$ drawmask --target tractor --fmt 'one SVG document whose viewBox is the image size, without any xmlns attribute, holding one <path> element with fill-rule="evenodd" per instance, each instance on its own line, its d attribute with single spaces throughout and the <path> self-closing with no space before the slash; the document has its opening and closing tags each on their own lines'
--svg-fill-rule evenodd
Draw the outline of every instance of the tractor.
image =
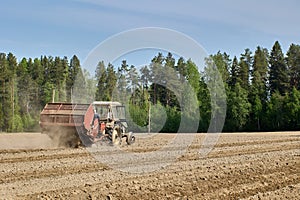
<svg viewBox="0 0 300 200">
<path fill-rule="evenodd" d="M 126 144 L 130 145 L 135 142 L 135 137 L 132 132 L 128 132 L 128 125 L 126 121 L 125 114 L 125 107 L 121 103 L 117 102 L 95 101 L 93 103 L 94 113 L 94 117 L 91 126 L 91 132 L 94 138 L 94 142 L 101 141 L 106 138 L 109 139 L 112 144 L 116 145 L 122 143 L 122 138 L 126 137 Z"/>
<path fill-rule="evenodd" d="M 96 101 L 90 104 L 72 103 L 50 103 L 46 104 L 40 115 L 40 125 L 42 132 L 46 134 L 59 146 L 64 146 L 77 147 L 81 145 L 90 146 L 95 143 L 102 141 L 109 141 L 112 145 L 117 145 L 121 144 L 122 138 L 126 138 L 126 142 L 129 146 L 135 142 L 135 137 L 132 132 L 128 132 L 128 125 L 125 116 L 125 108 L 120 102 L 102 101 Z"/>
</svg>

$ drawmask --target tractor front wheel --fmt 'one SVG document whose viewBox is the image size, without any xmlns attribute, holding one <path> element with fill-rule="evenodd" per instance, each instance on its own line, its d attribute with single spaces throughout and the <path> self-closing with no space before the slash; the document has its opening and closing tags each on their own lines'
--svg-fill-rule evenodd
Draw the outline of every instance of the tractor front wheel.
<svg viewBox="0 0 300 200">
<path fill-rule="evenodd" d="M 112 133 L 112 144 L 115 145 L 120 145 L 121 143 L 121 137 L 119 135 L 117 130 L 115 128 Z"/>
<path fill-rule="evenodd" d="M 134 143 L 135 141 L 135 137 L 136 136 L 132 135 L 132 133 L 130 133 L 127 135 L 126 142 L 129 146 L 130 145 Z"/>
</svg>

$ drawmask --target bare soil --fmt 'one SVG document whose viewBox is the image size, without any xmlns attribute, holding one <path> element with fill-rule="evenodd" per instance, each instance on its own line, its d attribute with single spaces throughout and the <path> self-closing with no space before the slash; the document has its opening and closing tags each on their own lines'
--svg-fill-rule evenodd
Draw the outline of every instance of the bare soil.
<svg viewBox="0 0 300 200">
<path fill-rule="evenodd" d="M 217 143 L 209 154 L 203 158 L 199 158 L 199 150 L 206 134 L 197 134 L 193 142 L 185 153 L 169 165 L 154 172 L 137 174 L 120 171 L 96 160 L 86 148 L 56 148 L 47 136 L 39 133 L 0 134 L 0 199 L 299 199 L 300 195 L 300 132 L 278 132 L 274 133 L 222 133 Z M 141 154 L 159 149 L 173 138 L 175 134 L 161 134 L 151 137 L 143 137 L 137 134 L 136 143 L 131 146 L 122 143 L 121 150 Z M 149 165 L 157 164 L 154 159 Z M 107 154 L 116 152 L 106 151 Z"/>
</svg>

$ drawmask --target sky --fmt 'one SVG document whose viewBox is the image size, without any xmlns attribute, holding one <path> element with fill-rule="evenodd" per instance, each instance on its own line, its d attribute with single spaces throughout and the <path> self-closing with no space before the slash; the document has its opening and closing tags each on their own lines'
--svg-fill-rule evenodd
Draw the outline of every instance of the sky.
<svg viewBox="0 0 300 200">
<path fill-rule="evenodd" d="M 0 0 L 0 17 L 1 21 L 0 36 L 0 52 L 7 53 L 11 52 L 19 59 L 26 57 L 36 58 L 42 55 L 66 57 L 71 58 L 74 54 L 83 62 L 90 52 L 100 43 L 116 34 L 133 29 L 147 27 L 157 27 L 171 29 L 189 36 L 202 46 L 210 54 L 216 54 L 219 50 L 232 56 L 239 56 L 248 47 L 253 53 L 258 45 L 270 50 L 277 39 L 279 41 L 285 54 L 291 43 L 300 44 L 300 28 L 299 24 L 300 16 L 300 0 L 253 0 L 249 1 L 233 0 L 158 0 L 147 1 L 143 0 L 106 0 L 12 0 L 8 1 Z M 148 61 L 140 56 L 136 56 L 137 61 L 131 60 L 140 64 Z"/>
</svg>

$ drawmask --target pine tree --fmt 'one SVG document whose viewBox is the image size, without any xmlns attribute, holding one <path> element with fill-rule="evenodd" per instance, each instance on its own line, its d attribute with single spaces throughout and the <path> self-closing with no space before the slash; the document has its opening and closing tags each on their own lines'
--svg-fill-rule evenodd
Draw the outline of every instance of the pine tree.
<svg viewBox="0 0 300 200">
<path fill-rule="evenodd" d="M 109 62 L 106 73 L 107 75 L 106 84 L 106 88 L 107 92 L 106 93 L 107 95 L 106 100 L 110 100 L 111 102 L 113 94 L 113 93 L 116 87 L 117 82 L 117 78 L 116 73 L 114 69 L 114 66 L 110 63 Z"/>
<path fill-rule="evenodd" d="M 82 73 L 83 75 L 83 79 L 85 83 L 85 103 L 90 103 L 94 101 L 95 99 L 95 94 L 97 82 L 95 79 L 95 77 L 90 75 L 90 74 L 85 68 Z M 81 69 L 80 72 L 82 71 Z M 76 81 L 75 84 L 76 86 Z M 79 82 L 80 84 L 80 81 Z"/>
<path fill-rule="evenodd" d="M 35 81 L 38 86 L 43 83 L 43 77 L 44 71 L 43 67 L 41 63 L 41 60 L 37 58 L 36 58 L 33 60 L 32 69 L 29 69 L 31 77 L 32 77 L 33 81 Z"/>
<path fill-rule="evenodd" d="M 183 57 L 180 57 L 177 62 L 177 64 L 175 68 L 176 68 L 179 74 L 180 81 L 182 81 L 182 83 L 185 79 L 187 74 L 187 68 L 186 63 Z"/>
<path fill-rule="evenodd" d="M 42 93 L 41 85 L 43 85 L 44 79 L 44 69 L 41 63 L 41 60 L 37 58 L 36 57 L 33 61 L 32 65 L 32 69 L 30 70 L 31 80 L 28 80 L 33 82 L 30 87 L 31 97 L 31 99 L 30 100 L 32 105 L 36 105 L 34 106 L 32 106 L 33 115 L 37 116 L 40 112 L 44 105 L 40 105 L 43 100 L 41 99 Z"/>
<path fill-rule="evenodd" d="M 66 84 L 68 72 L 68 61 L 66 57 L 65 56 L 62 60 L 60 57 L 55 57 L 53 63 L 51 63 L 51 67 L 50 72 L 51 82 L 55 87 L 55 101 L 66 101 Z"/>
<path fill-rule="evenodd" d="M 250 101 L 252 105 L 252 117 L 253 127 L 255 127 L 255 129 L 259 130 L 261 129 L 262 121 L 261 123 L 265 110 L 266 112 L 266 106 L 268 94 L 267 88 L 268 72 L 268 55 L 267 50 L 262 48 L 258 46 L 255 52 L 252 69 L 252 74 L 251 86 L 249 102 Z"/>
<path fill-rule="evenodd" d="M 83 74 L 86 72 L 83 72 L 80 66 L 77 69 L 76 76 L 74 80 L 73 85 L 70 91 L 72 101 L 74 102 L 89 103 L 91 102 L 91 99 L 93 99 L 94 94 L 91 94 L 90 90 L 95 87 L 91 86 L 90 86 L 91 88 L 90 89 L 87 85 L 87 80 L 89 76 L 89 74 Z"/>
<path fill-rule="evenodd" d="M 68 59 L 66 56 L 62 59 L 61 60 L 61 68 L 59 70 L 59 74 L 61 75 L 60 80 L 60 89 L 59 87 L 60 95 L 59 93 L 60 97 L 60 101 L 66 102 L 67 98 L 66 85 L 68 74 L 69 62 L 68 64 Z M 81 76 L 82 78 L 82 73 Z M 84 84 L 84 82 L 82 83 Z M 84 89 L 84 85 L 83 86 Z"/>
<path fill-rule="evenodd" d="M 96 100 L 101 101 L 111 101 L 113 96 L 113 92 L 115 91 L 116 93 L 117 79 L 117 75 L 115 71 L 114 72 L 114 67 L 110 62 L 106 68 L 103 61 L 100 61 L 96 69 L 96 73 L 97 87 L 95 96 Z"/>
<path fill-rule="evenodd" d="M 165 72 L 167 76 L 165 77 L 164 78 L 165 87 L 161 87 L 161 91 L 160 92 L 165 94 L 164 96 L 165 98 L 160 100 L 162 103 L 167 106 L 174 106 L 174 105 L 176 102 L 176 95 L 175 97 L 173 89 L 174 91 L 173 85 L 174 81 L 172 77 L 172 74 L 176 73 L 175 68 L 175 58 L 173 58 L 173 55 L 169 52 L 165 58 L 164 69 Z M 186 71 L 185 66 L 185 65 L 183 64 L 179 66 L 177 65 L 182 71 L 182 76 L 184 76 Z M 180 75 L 181 77 L 181 73 L 179 73 Z"/>
<path fill-rule="evenodd" d="M 212 125 L 208 131 L 211 132 L 221 131 L 223 124 L 218 123 L 221 119 L 222 121 L 226 114 L 226 106 L 225 102 L 226 98 L 226 92 L 227 84 L 224 80 L 224 79 L 228 74 L 224 71 L 223 70 L 227 63 L 223 59 L 223 57 L 210 55 L 210 57 L 205 59 L 204 78 L 204 80 L 207 85 L 209 89 L 211 101 L 210 111 L 211 115 L 211 123 Z M 224 74 L 221 73 L 224 72 Z M 223 76 L 223 81 L 222 79 Z"/>
<path fill-rule="evenodd" d="M 12 120 L 10 119 L 8 119 L 7 112 L 9 112 L 9 96 L 8 89 L 9 89 L 8 85 L 9 79 L 8 80 L 9 75 L 8 62 L 7 64 L 6 54 L 4 53 L 0 53 L 0 72 L 1 70 L 0 77 L 0 103 L 1 101 L 0 108 L 1 108 L 0 113 L 0 131 L 7 131 L 8 129 L 8 120 Z"/>
<path fill-rule="evenodd" d="M 139 76 L 137 71 L 134 65 L 131 65 L 129 70 L 128 73 L 128 78 L 129 82 L 128 89 L 132 94 L 139 86 Z"/>
<path fill-rule="evenodd" d="M 95 97 L 96 100 L 101 101 L 107 100 L 107 96 L 108 96 L 106 88 L 107 86 L 106 79 L 107 81 L 106 67 L 103 61 L 102 61 L 98 63 L 95 74 L 96 74 L 97 86 Z"/>
<path fill-rule="evenodd" d="M 128 83 L 129 85 L 128 76 L 128 65 L 126 60 L 122 60 L 122 64 L 121 65 L 118 69 L 117 74 L 116 72 L 117 80 L 117 92 L 114 92 L 113 94 L 113 98 L 125 104 L 126 104 L 128 100 L 130 97 L 128 90 L 127 92 Z"/>
<path fill-rule="evenodd" d="M 206 83 L 205 82 L 204 75 L 202 73 L 199 83 L 199 87 L 198 98 L 199 102 L 200 120 L 199 125 L 198 132 L 207 132 L 211 118 L 211 105 L 210 101 L 211 101 L 210 97 L 210 93 Z"/>
<path fill-rule="evenodd" d="M 239 63 L 239 67 L 237 71 L 237 81 L 241 86 L 242 87 L 247 90 L 249 89 L 249 85 L 250 69 L 251 65 L 252 67 L 253 58 L 251 54 L 253 53 L 247 48 L 244 53 L 245 54 L 241 54 L 240 60 Z"/>
<path fill-rule="evenodd" d="M 296 87 L 295 88 L 298 90 L 300 90 L 300 45 L 291 44 L 287 53 L 287 62 L 289 71 L 290 81 L 289 79 L 290 84 L 290 88 Z"/>
<path fill-rule="evenodd" d="M 142 84 L 143 88 L 144 89 L 148 90 L 149 86 L 150 79 L 151 79 L 150 75 L 150 71 L 147 65 L 146 65 L 140 69 L 140 71 L 141 75 L 140 80 Z"/>
<path fill-rule="evenodd" d="M 17 78 L 16 74 L 17 68 L 17 60 L 15 56 L 11 53 L 10 52 L 7 56 L 7 62 L 9 74 L 8 81 L 8 87 L 9 85 L 8 91 L 9 95 L 7 104 L 8 108 L 6 111 L 6 114 L 8 118 L 8 127 L 7 127 L 9 132 L 18 131 L 22 131 L 23 129 L 23 124 L 20 116 L 19 109 L 18 97 Z"/>
<path fill-rule="evenodd" d="M 158 55 L 154 57 L 151 61 L 150 65 L 151 77 L 150 82 L 152 82 L 150 92 L 152 99 L 152 103 L 155 104 L 159 101 L 160 101 L 161 97 L 160 95 L 162 94 L 160 89 L 163 84 L 163 81 L 165 77 L 162 74 L 163 68 L 162 68 L 164 60 L 163 54 L 162 53 L 158 53 Z"/>
<path fill-rule="evenodd" d="M 222 77 L 223 82 L 227 84 L 229 81 L 229 71 L 231 60 L 228 55 L 224 52 L 225 53 L 221 53 L 220 51 L 215 55 L 210 56 L 212 57 L 213 61 Z"/>
<path fill-rule="evenodd" d="M 44 56 L 42 57 L 41 58 L 41 64 L 44 70 L 43 82 L 41 88 L 41 105 L 42 107 L 47 103 L 52 101 L 52 96 L 54 88 L 55 90 L 54 84 L 52 80 L 53 75 L 53 57 L 49 56 L 49 57 Z M 31 59 L 29 59 L 28 62 L 28 69 L 30 64 Z"/>
<path fill-rule="evenodd" d="M 40 104 L 34 104 L 31 102 L 32 96 L 36 96 L 34 92 L 35 84 L 32 79 L 30 73 L 29 75 L 27 61 L 24 57 L 17 67 L 17 79 L 18 85 L 17 85 L 19 96 L 18 94 L 19 100 L 20 114 L 23 120 L 24 128 L 25 129 L 30 129 L 33 124 L 34 123 L 30 113 L 32 105 L 38 106 Z M 33 116 L 36 114 L 32 112 Z"/>
<path fill-rule="evenodd" d="M 228 84 L 230 87 L 234 87 L 236 85 L 238 76 L 238 70 L 239 66 L 237 65 L 239 65 L 237 57 L 235 56 L 232 63 L 230 70 L 230 73 L 229 84 Z"/>
<path fill-rule="evenodd" d="M 286 63 L 282 52 L 281 47 L 278 41 L 276 41 L 272 49 L 269 62 L 270 64 L 270 76 L 269 80 L 270 84 L 270 92 L 271 94 L 278 90 L 281 95 L 283 95 L 288 91 L 289 83 L 288 72 Z"/>
<path fill-rule="evenodd" d="M 80 64 L 80 62 L 77 56 L 75 55 L 71 58 L 70 63 L 68 69 L 68 74 L 66 82 L 67 97 L 67 101 L 71 101 L 72 93 L 74 89 L 74 87 L 73 89 L 76 79 L 83 79 L 82 76 L 83 76 Z"/>
<path fill-rule="evenodd" d="M 140 100 L 140 99 L 142 96 L 141 90 L 139 82 L 140 77 L 139 76 L 138 72 L 135 67 L 136 66 L 131 65 L 128 74 L 129 79 L 128 91 L 130 91 L 131 99 L 131 103 L 136 105 L 139 104 Z"/>
</svg>

